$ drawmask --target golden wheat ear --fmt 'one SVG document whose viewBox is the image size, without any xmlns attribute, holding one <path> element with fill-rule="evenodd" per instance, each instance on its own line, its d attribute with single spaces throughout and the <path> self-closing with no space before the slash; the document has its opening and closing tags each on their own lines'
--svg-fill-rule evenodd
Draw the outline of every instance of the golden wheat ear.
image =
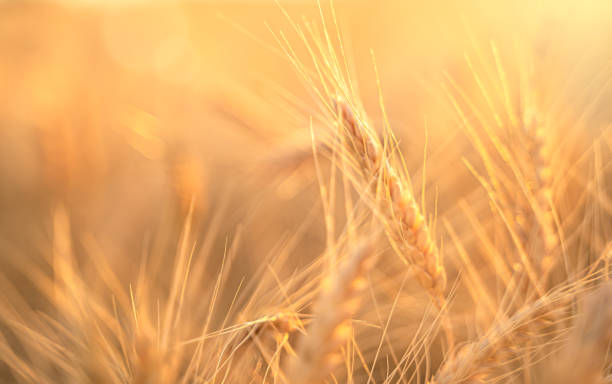
<svg viewBox="0 0 612 384">
<path fill-rule="evenodd" d="M 337 96 L 333 101 L 341 127 L 348 154 L 361 168 L 362 179 L 358 182 L 372 185 L 368 190 L 371 199 L 374 200 L 383 218 L 386 232 L 398 254 L 415 270 L 419 283 L 428 293 L 438 309 L 443 309 L 446 304 L 447 275 L 440 253 L 424 217 L 407 183 L 393 165 L 385 148 L 374 131 L 368 124 L 365 118 L 359 116 L 347 102 Z M 453 348 L 454 342 L 451 325 L 446 315 L 441 322 L 447 337 L 449 351 Z"/>
<path fill-rule="evenodd" d="M 533 108 L 526 108 L 523 114 L 523 134 L 526 146 L 528 170 L 524 170 L 532 181 L 531 185 L 533 200 L 530 212 L 523 212 L 524 217 L 531 217 L 532 224 L 537 226 L 537 233 L 539 238 L 541 255 L 537 261 L 542 275 L 542 280 L 546 281 L 548 275 L 558 260 L 555 260 L 553 253 L 560 242 L 555 225 L 554 210 L 552 204 L 553 192 L 553 169 L 551 165 L 550 151 L 551 141 L 545 131 L 546 124 L 544 118 Z"/>
<path fill-rule="evenodd" d="M 445 302 L 444 294 L 447 282 L 446 273 L 439 251 L 431 236 L 430 231 L 415 199 L 409 188 L 389 160 L 379 139 L 365 121 L 357 116 L 347 102 L 337 98 L 334 101 L 349 144 L 348 148 L 361 166 L 366 183 L 375 180 L 371 192 L 385 218 L 386 229 L 388 234 L 399 249 L 402 257 L 417 271 L 417 275 L 421 284 L 430 294 L 437 306 L 441 308 Z"/>
<path fill-rule="evenodd" d="M 292 384 L 309 384 L 322 382 L 342 360 L 341 347 L 347 343 L 352 332 L 351 319 L 360 306 L 360 294 L 367 286 L 366 274 L 374 263 L 373 240 L 365 240 L 356 245 L 348 257 L 337 272 L 328 277 L 324 284 L 322 293 L 315 308 L 313 321 L 308 328 L 305 336 L 300 342 L 297 349 L 297 354 L 291 362 L 288 368 L 288 382 Z"/>
<path fill-rule="evenodd" d="M 562 286 L 523 306 L 509 317 L 500 316 L 483 335 L 465 345 L 443 363 L 433 379 L 428 382 L 432 384 L 464 384 L 493 382 L 502 375 L 516 375 L 528 369 L 529 365 L 516 366 L 517 362 L 524 358 L 528 359 L 538 353 L 548 351 L 554 346 L 553 340 L 564 339 L 572 329 L 558 325 L 571 316 L 574 301 L 589 292 L 588 284 L 602 278 L 602 275 L 593 275 L 591 280 L 584 280 Z"/>
</svg>

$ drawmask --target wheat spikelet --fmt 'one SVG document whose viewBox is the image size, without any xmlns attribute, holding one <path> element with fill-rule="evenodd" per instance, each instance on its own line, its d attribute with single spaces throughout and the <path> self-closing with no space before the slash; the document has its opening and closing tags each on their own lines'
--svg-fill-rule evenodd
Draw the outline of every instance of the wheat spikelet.
<svg viewBox="0 0 612 384">
<path fill-rule="evenodd" d="M 367 286 L 365 276 L 375 260 L 371 242 L 366 241 L 357 245 L 348 258 L 335 275 L 332 275 L 328 281 L 324 282 L 323 292 L 316 307 L 313 321 L 307 331 L 307 335 L 299 344 L 296 358 L 292 361 L 288 371 L 288 379 L 291 384 L 308 384 L 322 382 L 327 375 L 339 364 L 342 358 L 340 350 L 350 336 L 352 328 L 350 324 L 351 318 L 358 308 L 360 303 L 359 293 Z"/>
<path fill-rule="evenodd" d="M 260 340 L 269 338 L 273 336 L 279 339 L 279 335 L 285 335 L 290 334 L 302 328 L 303 326 L 298 314 L 292 311 L 281 311 L 271 315 L 263 316 L 255 320 L 248 322 L 217 332 L 217 334 L 233 333 L 230 343 L 232 353 L 239 353 L 245 350 L 254 343 L 260 347 Z"/>
</svg>

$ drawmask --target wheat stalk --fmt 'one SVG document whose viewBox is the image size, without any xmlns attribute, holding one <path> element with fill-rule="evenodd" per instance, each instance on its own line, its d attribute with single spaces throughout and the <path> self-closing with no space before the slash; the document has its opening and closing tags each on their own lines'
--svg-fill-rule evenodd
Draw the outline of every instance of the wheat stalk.
<svg viewBox="0 0 612 384">
<path fill-rule="evenodd" d="M 351 336 L 352 327 L 350 323 L 352 317 L 359 307 L 360 303 L 360 293 L 368 286 L 365 276 L 375 260 L 371 241 L 364 241 L 355 247 L 349 257 L 341 266 L 337 273 L 324 282 L 323 290 L 315 310 L 313 321 L 307 330 L 307 334 L 298 346 L 297 355 L 293 360 L 288 370 L 288 382 L 292 384 L 309 384 L 321 382 L 342 361 L 341 348 Z"/>
</svg>

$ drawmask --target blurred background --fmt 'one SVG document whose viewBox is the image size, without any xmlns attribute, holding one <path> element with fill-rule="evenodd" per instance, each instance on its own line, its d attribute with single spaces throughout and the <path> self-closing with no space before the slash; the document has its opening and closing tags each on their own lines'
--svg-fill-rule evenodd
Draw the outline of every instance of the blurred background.
<svg viewBox="0 0 612 384">
<path fill-rule="evenodd" d="M 271 1 L 0 1 L 0 238 L 7 242 L 30 246 L 50 208 L 59 201 L 70 206 L 76 218 L 120 248 L 139 245 L 143 233 L 155 226 L 167 211 L 185 209 L 187 196 L 194 194 L 203 218 L 226 198 L 233 220 L 240 221 L 256 205 L 271 199 L 292 209 L 267 211 L 260 219 L 287 229 L 301 221 L 316 195 L 308 182 L 291 177 L 279 186 L 275 177 L 260 177 L 259 168 L 287 142 L 309 140 L 306 118 L 315 105 L 270 33 L 285 30 L 305 62 L 308 56 L 279 7 Z M 416 149 L 419 155 L 406 157 L 416 163 L 421 159 L 424 121 L 428 120 L 432 145 L 457 129 L 439 88 L 445 70 L 460 83 L 469 76 L 463 55 L 479 44 L 486 48 L 490 40 L 496 41 L 501 55 L 512 61 L 518 44 L 534 54 L 535 62 L 544 66 L 548 92 L 576 98 L 580 86 L 599 79 L 611 61 L 612 5 L 609 1 L 428 1 L 335 1 L 337 15 L 364 102 L 376 119 L 378 94 L 370 51 L 374 51 L 381 78 L 381 88 L 394 130 L 403 138 L 415 126 L 420 134 L 402 142 L 409 152 Z M 316 1 L 280 1 L 293 18 L 321 22 Z M 256 226 L 254 251 L 268 249 L 278 234 Z M 610 110 L 600 107 L 593 126 L 609 120 Z M 329 23 L 329 2 L 321 2 Z M 610 91 L 604 91 L 603 104 L 609 103 Z M 262 192 L 262 188 L 273 188 L 274 194 Z M 593 95 L 579 96 L 582 103 Z"/>
</svg>

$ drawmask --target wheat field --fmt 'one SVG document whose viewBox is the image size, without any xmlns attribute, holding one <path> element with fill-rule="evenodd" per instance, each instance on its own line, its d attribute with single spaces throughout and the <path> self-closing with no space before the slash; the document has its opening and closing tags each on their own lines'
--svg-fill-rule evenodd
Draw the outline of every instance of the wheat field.
<svg viewBox="0 0 612 384">
<path fill-rule="evenodd" d="M 279 383 L 446 384 L 513 383 L 612 384 L 612 72 L 612 3 L 605 1 L 454 1 L 350 0 L 30 1 L 0 1 L 0 366 L 0 383 Z"/>
</svg>

